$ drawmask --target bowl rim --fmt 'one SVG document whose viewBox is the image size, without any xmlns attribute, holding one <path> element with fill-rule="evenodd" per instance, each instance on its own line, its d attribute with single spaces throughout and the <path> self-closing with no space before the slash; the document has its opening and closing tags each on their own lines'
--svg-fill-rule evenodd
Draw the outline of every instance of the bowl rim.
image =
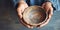
<svg viewBox="0 0 60 30">
<path fill-rule="evenodd" d="M 40 25 L 46 22 L 48 17 L 48 13 L 46 13 L 46 17 L 44 21 L 40 23 L 34 24 L 30 24 L 31 25 L 35 25 L 33 26 Z M 39 7 L 43 9 L 41 6 L 34 5 L 34 6 L 29 6 L 31 7 L 35 7 L 35 6 L 38 7 Z M 23 11 L 23 20 L 24 18 L 24 13 Z M 25 8 L 24 12 L 27 8 L 28 8 L 30 7 L 28 7 L 26 8 Z M 28 23 L 24 20 L 28 25 L 29 23 Z M 46 12 L 46 11 L 45 10 L 45 12 Z"/>
</svg>

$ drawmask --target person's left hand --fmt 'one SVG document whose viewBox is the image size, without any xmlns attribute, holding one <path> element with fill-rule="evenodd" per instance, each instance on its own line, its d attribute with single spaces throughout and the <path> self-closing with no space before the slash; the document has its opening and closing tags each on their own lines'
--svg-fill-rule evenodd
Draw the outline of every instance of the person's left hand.
<svg viewBox="0 0 60 30">
<path fill-rule="evenodd" d="M 53 10 L 52 3 L 50 2 L 46 2 L 42 4 L 42 8 L 44 8 L 46 12 L 47 14 L 48 12 L 48 17 L 46 22 L 40 25 L 40 27 L 42 27 L 46 25 L 46 23 L 47 25 L 50 20 L 53 14 Z"/>
</svg>

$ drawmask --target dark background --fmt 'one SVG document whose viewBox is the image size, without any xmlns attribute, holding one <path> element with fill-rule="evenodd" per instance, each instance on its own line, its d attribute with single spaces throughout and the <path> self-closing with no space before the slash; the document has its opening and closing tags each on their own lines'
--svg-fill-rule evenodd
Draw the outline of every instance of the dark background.
<svg viewBox="0 0 60 30">
<path fill-rule="evenodd" d="M 58 11 L 54 12 L 54 14 L 51 19 L 49 23 L 45 26 L 41 28 L 36 28 L 30 29 L 26 27 L 20 23 L 19 24 L 19 20 L 16 9 L 13 5 L 13 1 L 12 3 L 11 0 L 0 0 L 0 30 L 60 30 L 60 11 Z"/>
</svg>

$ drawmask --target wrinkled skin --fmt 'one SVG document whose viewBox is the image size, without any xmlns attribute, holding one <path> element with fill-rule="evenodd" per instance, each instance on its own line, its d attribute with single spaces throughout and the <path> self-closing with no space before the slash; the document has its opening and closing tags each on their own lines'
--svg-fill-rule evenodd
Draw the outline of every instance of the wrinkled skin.
<svg viewBox="0 0 60 30">
<path fill-rule="evenodd" d="M 51 17 L 53 14 L 53 9 L 51 5 L 52 5 L 51 2 L 47 2 L 43 3 L 41 7 L 45 9 L 47 14 L 49 12 L 47 21 L 43 24 L 42 23 L 39 27 L 38 25 L 38 28 L 45 26 L 47 23 L 48 25 L 49 20 L 50 22 Z M 24 9 L 28 7 L 27 3 L 23 0 L 21 0 L 19 3 L 19 5 L 17 9 L 18 14 L 20 19 L 21 22 L 22 20 L 22 14 L 24 10 Z M 33 28 L 33 27 L 22 22 L 23 24 L 29 28 Z"/>
</svg>

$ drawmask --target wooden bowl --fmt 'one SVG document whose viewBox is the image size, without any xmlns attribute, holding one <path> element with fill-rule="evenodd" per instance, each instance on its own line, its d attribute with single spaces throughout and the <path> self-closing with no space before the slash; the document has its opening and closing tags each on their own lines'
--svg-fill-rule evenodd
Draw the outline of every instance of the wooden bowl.
<svg viewBox="0 0 60 30">
<path fill-rule="evenodd" d="M 31 6 L 27 8 L 26 8 L 24 12 L 23 11 L 23 16 L 24 22 L 28 23 L 26 24 L 34 25 L 38 25 L 45 21 L 47 17 L 47 13 L 46 13 L 45 9 L 44 9 L 39 6 Z"/>
</svg>

